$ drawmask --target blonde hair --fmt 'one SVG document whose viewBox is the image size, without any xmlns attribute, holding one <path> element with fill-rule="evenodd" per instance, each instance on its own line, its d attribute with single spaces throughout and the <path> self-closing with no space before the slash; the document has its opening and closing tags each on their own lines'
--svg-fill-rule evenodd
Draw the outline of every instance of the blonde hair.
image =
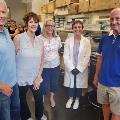
<svg viewBox="0 0 120 120">
<path fill-rule="evenodd" d="M 6 9 L 7 14 L 8 12 L 8 8 L 6 3 L 5 0 L 0 0 L 0 4 L 4 5 Z"/>
<path fill-rule="evenodd" d="M 53 19 L 50 18 L 48 19 L 44 22 L 42 33 L 42 35 L 45 37 L 47 37 L 46 28 L 46 26 L 49 21 L 54 23 L 55 26 L 55 23 Z M 53 33 L 53 37 L 58 37 L 56 30 L 56 28 L 54 28 Z"/>
</svg>

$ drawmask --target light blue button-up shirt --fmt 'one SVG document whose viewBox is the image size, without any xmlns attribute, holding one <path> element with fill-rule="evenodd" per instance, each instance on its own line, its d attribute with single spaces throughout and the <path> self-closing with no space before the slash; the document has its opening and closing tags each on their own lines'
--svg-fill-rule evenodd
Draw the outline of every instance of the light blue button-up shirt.
<svg viewBox="0 0 120 120">
<path fill-rule="evenodd" d="M 15 85 L 17 80 L 16 79 L 16 71 L 15 56 L 15 48 L 13 43 L 11 39 L 7 29 L 4 28 L 3 32 L 0 32 L 0 83 L 4 83 L 10 85 L 11 87 Z"/>
</svg>

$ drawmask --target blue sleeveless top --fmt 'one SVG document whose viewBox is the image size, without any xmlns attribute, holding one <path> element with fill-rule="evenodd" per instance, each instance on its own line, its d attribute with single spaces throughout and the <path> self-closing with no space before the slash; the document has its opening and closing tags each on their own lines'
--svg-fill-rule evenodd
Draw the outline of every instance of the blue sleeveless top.
<svg viewBox="0 0 120 120">
<path fill-rule="evenodd" d="M 34 47 L 32 44 L 30 38 L 25 31 L 24 33 L 20 34 L 20 48 L 17 53 L 16 58 L 17 74 L 17 78 L 19 86 L 33 85 L 33 81 L 34 81 L 38 74 L 41 62 L 41 54 L 43 53 L 41 53 L 43 45 L 43 41 L 42 41 L 37 37 L 35 37 L 35 42 Z"/>
</svg>

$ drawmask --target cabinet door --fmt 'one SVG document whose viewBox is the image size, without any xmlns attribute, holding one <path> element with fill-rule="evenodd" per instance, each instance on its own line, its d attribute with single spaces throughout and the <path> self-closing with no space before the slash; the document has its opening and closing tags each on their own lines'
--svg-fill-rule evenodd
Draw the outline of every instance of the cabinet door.
<svg viewBox="0 0 120 120">
<path fill-rule="evenodd" d="M 99 10 L 110 9 L 115 7 L 113 7 L 115 3 L 115 0 L 103 0 L 102 2 L 99 0 L 95 0 L 97 1 L 96 4 L 96 9 Z"/>
<path fill-rule="evenodd" d="M 67 5 L 71 3 L 69 2 L 72 0 L 56 0 L 55 3 L 55 7 L 62 7 Z"/>
<path fill-rule="evenodd" d="M 68 14 L 77 14 L 78 13 L 79 5 L 74 4 L 70 4 L 69 6 L 68 4 Z"/>
<path fill-rule="evenodd" d="M 96 6 L 95 8 L 96 4 L 96 0 L 90 0 L 89 11 L 95 11 L 96 10 Z"/>
<path fill-rule="evenodd" d="M 113 8 L 120 7 L 120 0 L 110 0 L 111 2 L 111 6 L 109 7 Z"/>
<path fill-rule="evenodd" d="M 41 8 L 41 13 L 45 14 L 46 12 L 47 14 L 47 5 L 43 5 Z"/>
<path fill-rule="evenodd" d="M 79 12 L 88 12 L 89 6 L 89 1 L 81 0 L 79 2 Z"/>
<path fill-rule="evenodd" d="M 55 2 L 53 1 L 49 2 L 47 5 L 47 9 L 48 13 L 54 13 L 54 9 L 55 5 L 54 6 Z"/>
<path fill-rule="evenodd" d="M 79 3 L 79 0 L 70 0 L 70 3 Z"/>
<path fill-rule="evenodd" d="M 111 9 L 119 6 L 119 0 L 90 0 L 90 11 L 102 10 Z"/>
</svg>

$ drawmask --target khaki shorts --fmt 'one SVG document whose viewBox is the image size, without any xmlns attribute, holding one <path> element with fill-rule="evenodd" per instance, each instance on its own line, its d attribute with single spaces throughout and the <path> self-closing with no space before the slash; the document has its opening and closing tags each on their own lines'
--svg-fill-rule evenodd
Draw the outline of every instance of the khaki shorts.
<svg viewBox="0 0 120 120">
<path fill-rule="evenodd" d="M 117 115 L 120 115 L 120 87 L 109 87 L 102 85 L 100 83 L 98 84 L 97 95 L 97 99 L 100 104 L 110 104 L 110 106 L 111 112 Z"/>
</svg>

